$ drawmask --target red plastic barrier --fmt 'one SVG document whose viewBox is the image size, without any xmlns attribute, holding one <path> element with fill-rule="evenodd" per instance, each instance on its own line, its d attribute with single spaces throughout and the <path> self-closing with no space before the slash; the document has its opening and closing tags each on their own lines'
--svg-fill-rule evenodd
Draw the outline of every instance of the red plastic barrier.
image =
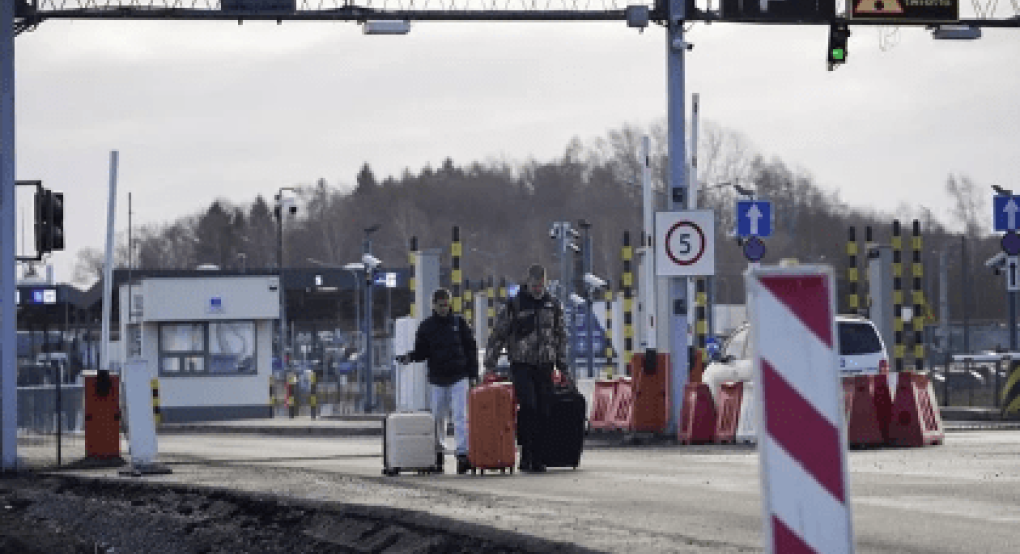
<svg viewBox="0 0 1020 554">
<path fill-rule="evenodd" d="M 649 367 L 645 367 L 645 353 L 638 353 L 633 355 L 630 363 L 633 382 L 633 398 L 629 423 L 625 430 L 633 432 L 643 432 L 660 433 L 665 431 L 668 417 L 668 405 L 667 386 L 669 381 L 670 365 L 669 355 L 662 353 L 656 355 L 655 364 Z"/>
<path fill-rule="evenodd" d="M 102 378 L 97 374 L 88 374 L 84 375 L 84 407 L 85 411 L 84 426 L 86 457 L 91 458 L 107 459 L 120 457 L 120 431 L 121 415 L 119 397 L 119 375 L 109 375 L 108 379 Z"/>
<path fill-rule="evenodd" d="M 876 377 L 868 374 L 843 378 L 843 382 L 847 427 L 848 446 L 874 446 L 884 444 L 886 440 L 882 428 L 877 407 L 878 395 L 885 393 L 887 395 L 887 387 L 882 391 L 876 391 Z"/>
<path fill-rule="evenodd" d="M 601 380 L 595 382 L 595 387 L 592 396 L 592 409 L 589 418 L 589 425 L 592 430 L 607 430 L 612 428 L 613 424 L 613 419 L 610 415 L 613 402 L 620 380 Z"/>
<path fill-rule="evenodd" d="M 889 444 L 897 446 L 922 446 L 942 443 L 945 435 L 941 417 L 932 385 L 927 376 L 909 372 L 899 372 L 896 394 L 892 409 L 892 417 L 889 424 Z"/>
<path fill-rule="evenodd" d="M 743 382 L 724 382 L 720 388 L 714 442 L 718 444 L 735 444 L 741 404 L 743 395 Z"/>
<path fill-rule="evenodd" d="M 611 424 L 611 428 L 615 429 L 626 430 L 630 430 L 632 412 L 631 408 L 633 403 L 633 391 L 632 382 L 628 377 L 621 380 L 617 386 L 610 409 Z"/>
<path fill-rule="evenodd" d="M 886 372 L 885 374 L 872 375 L 873 380 L 875 403 L 881 434 L 887 443 L 889 438 L 889 427 L 892 416 L 892 396 L 889 384 L 889 376 Z"/>
<path fill-rule="evenodd" d="M 716 411 L 709 387 L 706 383 L 689 383 L 685 385 L 683 406 L 680 429 L 678 433 L 678 438 L 681 444 L 698 444 L 711 443 L 714 439 L 716 423 Z"/>
</svg>

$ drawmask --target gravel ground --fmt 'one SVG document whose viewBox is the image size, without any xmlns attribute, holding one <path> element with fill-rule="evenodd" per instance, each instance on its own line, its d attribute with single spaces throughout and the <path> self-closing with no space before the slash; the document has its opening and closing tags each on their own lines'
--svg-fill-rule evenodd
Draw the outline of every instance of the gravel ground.
<svg viewBox="0 0 1020 554">
<path fill-rule="evenodd" d="M 583 548 L 409 510 L 289 498 L 209 487 L 144 483 L 75 476 L 21 474 L 0 479 L 0 554 L 127 553 L 350 553 L 443 553 L 594 552 Z"/>
</svg>

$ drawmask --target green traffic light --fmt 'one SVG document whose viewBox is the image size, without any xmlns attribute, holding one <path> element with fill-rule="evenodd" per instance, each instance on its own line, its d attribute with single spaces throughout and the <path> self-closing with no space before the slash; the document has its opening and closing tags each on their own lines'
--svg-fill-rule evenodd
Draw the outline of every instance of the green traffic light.
<svg viewBox="0 0 1020 554">
<path fill-rule="evenodd" d="M 845 60 L 845 50 L 841 48 L 834 48 L 832 51 L 832 59 L 836 61 L 841 61 Z"/>
</svg>

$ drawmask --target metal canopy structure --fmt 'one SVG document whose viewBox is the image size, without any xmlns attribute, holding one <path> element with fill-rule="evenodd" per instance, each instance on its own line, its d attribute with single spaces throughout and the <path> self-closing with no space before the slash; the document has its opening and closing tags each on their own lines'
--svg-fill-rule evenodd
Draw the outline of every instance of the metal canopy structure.
<svg viewBox="0 0 1020 554">
<path fill-rule="evenodd" d="M 349 0 L 14 0 L 16 7 L 16 34 L 31 29 L 47 19 L 174 20 L 272 21 L 346 21 L 350 22 L 383 21 L 627 21 L 633 26 L 644 27 L 649 21 L 665 26 L 668 8 L 665 0 L 647 0 L 630 3 L 626 0 L 364 0 L 360 3 Z M 722 10 L 701 9 L 694 0 L 688 0 L 685 21 L 691 21 L 791 25 L 796 24 L 828 24 L 833 17 L 814 15 L 765 18 L 737 13 L 722 14 Z M 1014 0 L 1011 7 L 1000 8 L 1013 11 L 1005 17 L 995 17 L 997 3 L 981 6 L 979 0 L 972 0 L 975 17 L 958 19 L 956 24 L 974 27 L 1020 27 L 1020 3 Z M 932 21 L 855 18 L 846 20 L 854 25 L 899 26 L 933 26 Z M 837 20 L 845 19 L 833 9 L 844 2 L 830 0 L 834 5 L 829 7 Z"/>
</svg>

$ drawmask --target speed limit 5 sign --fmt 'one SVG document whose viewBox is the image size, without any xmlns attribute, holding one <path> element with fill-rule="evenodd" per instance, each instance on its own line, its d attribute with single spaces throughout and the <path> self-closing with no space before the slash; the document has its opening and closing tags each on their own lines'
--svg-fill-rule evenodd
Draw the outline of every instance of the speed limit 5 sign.
<svg viewBox="0 0 1020 554">
<path fill-rule="evenodd" d="M 655 222 L 656 276 L 702 276 L 715 274 L 714 235 L 715 216 L 712 210 L 657 212 Z"/>
</svg>

